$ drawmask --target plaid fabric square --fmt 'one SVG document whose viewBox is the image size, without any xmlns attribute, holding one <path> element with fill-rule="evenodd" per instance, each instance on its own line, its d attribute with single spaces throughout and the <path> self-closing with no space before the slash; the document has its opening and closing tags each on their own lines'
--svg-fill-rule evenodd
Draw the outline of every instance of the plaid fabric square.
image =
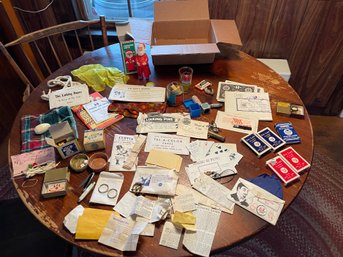
<svg viewBox="0 0 343 257">
<path fill-rule="evenodd" d="M 33 115 L 26 115 L 21 118 L 21 137 L 22 141 L 21 148 L 21 152 L 29 152 L 34 150 L 41 149 L 45 148 L 50 146 L 46 142 L 45 137 L 49 137 L 50 135 L 49 131 L 46 132 L 40 135 L 35 134 L 34 129 L 36 126 L 42 123 L 48 123 L 52 125 L 64 121 L 68 121 L 75 133 L 75 136 L 78 137 L 77 129 L 76 127 L 76 123 L 71 110 L 70 107 L 65 106 L 57 108 L 51 110 L 46 113 L 37 116 Z"/>
</svg>

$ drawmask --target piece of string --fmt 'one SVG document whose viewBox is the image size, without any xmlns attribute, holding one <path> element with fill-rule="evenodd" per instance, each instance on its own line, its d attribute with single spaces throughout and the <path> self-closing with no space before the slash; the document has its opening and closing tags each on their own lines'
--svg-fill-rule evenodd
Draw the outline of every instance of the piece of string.
<svg viewBox="0 0 343 257">
<path fill-rule="evenodd" d="M 23 172 L 25 174 L 26 178 L 29 178 L 34 176 L 38 174 L 42 174 L 46 172 L 46 171 L 54 168 L 58 166 L 59 164 L 60 163 L 55 163 L 53 160 L 52 162 L 48 162 L 37 165 L 35 165 Z"/>
<path fill-rule="evenodd" d="M 15 6 L 13 6 L 13 10 L 14 9 L 18 10 L 22 12 L 35 14 L 38 13 L 42 12 L 46 10 L 53 4 L 54 0 L 50 0 L 52 1 L 45 7 L 39 10 L 34 11 L 30 10 L 26 10 Z"/>
<path fill-rule="evenodd" d="M 22 184 L 21 187 L 23 188 L 27 188 L 32 187 L 36 185 L 38 181 L 38 179 L 27 179 L 29 180 L 25 180 Z M 31 182 L 33 183 L 30 183 Z"/>
</svg>

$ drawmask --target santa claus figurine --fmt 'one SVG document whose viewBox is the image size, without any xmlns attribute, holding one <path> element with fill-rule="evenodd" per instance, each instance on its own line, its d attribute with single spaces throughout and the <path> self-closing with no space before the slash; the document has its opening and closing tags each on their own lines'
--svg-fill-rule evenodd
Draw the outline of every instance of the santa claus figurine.
<svg viewBox="0 0 343 257">
<path fill-rule="evenodd" d="M 125 57 L 125 61 L 126 67 L 128 72 L 132 72 L 136 70 L 135 63 L 135 59 L 134 54 L 132 50 L 128 50 L 127 52 L 126 50 Z"/>
<path fill-rule="evenodd" d="M 148 80 L 151 73 L 150 70 L 148 62 L 148 57 L 146 53 L 146 48 L 144 43 L 139 43 L 138 46 L 137 50 L 136 61 L 138 69 L 138 77 L 139 79 L 143 79 L 143 77 L 147 80 Z"/>
</svg>

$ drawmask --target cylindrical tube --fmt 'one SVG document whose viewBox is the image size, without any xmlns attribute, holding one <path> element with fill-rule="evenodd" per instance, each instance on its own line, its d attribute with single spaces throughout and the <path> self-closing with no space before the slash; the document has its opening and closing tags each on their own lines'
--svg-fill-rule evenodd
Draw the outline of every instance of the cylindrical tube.
<svg viewBox="0 0 343 257">
<path fill-rule="evenodd" d="M 218 134 L 209 130 L 208 133 L 208 137 L 210 137 L 215 139 L 221 142 L 225 142 L 225 137 Z"/>
</svg>

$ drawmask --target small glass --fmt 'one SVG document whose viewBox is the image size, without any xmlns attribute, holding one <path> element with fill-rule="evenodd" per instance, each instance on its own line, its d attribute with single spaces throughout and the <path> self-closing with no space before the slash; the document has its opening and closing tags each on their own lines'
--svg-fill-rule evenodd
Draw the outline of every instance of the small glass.
<svg viewBox="0 0 343 257">
<path fill-rule="evenodd" d="M 190 67 L 184 66 L 179 69 L 180 82 L 183 87 L 184 91 L 184 93 L 188 93 L 190 90 L 191 85 L 192 81 L 193 69 Z"/>
<path fill-rule="evenodd" d="M 167 85 L 167 102 L 169 106 L 178 106 L 182 104 L 184 99 L 184 95 L 183 88 L 180 84 L 179 82 L 173 81 Z"/>
</svg>

